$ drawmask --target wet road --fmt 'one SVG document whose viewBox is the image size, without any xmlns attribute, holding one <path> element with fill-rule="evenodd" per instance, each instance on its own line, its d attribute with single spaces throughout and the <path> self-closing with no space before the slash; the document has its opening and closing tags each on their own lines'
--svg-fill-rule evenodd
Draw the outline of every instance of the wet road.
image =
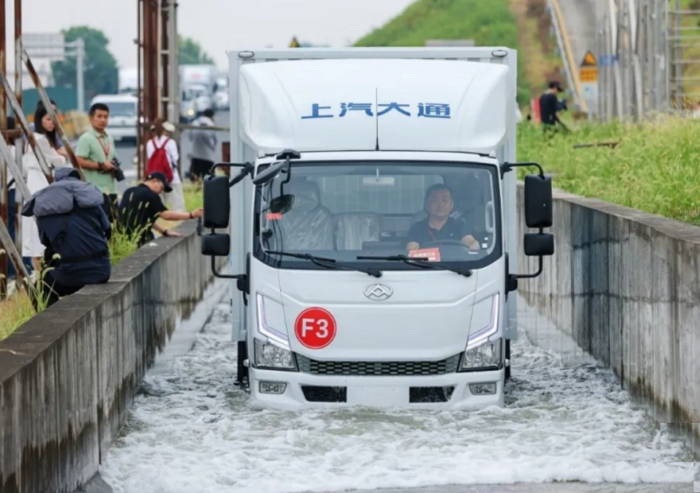
<svg viewBox="0 0 700 493">
<path fill-rule="evenodd" d="M 377 493 L 633 493 L 679 493 L 692 491 L 693 465 L 690 455 L 681 442 L 665 433 L 633 404 L 614 376 L 561 339 L 557 344 L 561 352 L 545 351 L 531 344 L 523 333 L 513 348 L 513 377 L 507 388 L 507 406 L 475 412 L 353 409 L 296 413 L 256 409 L 233 384 L 237 349 L 230 336 L 231 325 L 225 283 L 205 297 L 212 314 L 188 329 L 186 324 L 177 332 L 179 340 L 148 374 L 123 431 L 103 463 L 101 474 L 117 493 L 290 493 L 373 490 Z M 559 337 L 538 326 L 537 340 Z M 522 312 L 523 324 L 531 323 L 534 315 Z"/>
</svg>

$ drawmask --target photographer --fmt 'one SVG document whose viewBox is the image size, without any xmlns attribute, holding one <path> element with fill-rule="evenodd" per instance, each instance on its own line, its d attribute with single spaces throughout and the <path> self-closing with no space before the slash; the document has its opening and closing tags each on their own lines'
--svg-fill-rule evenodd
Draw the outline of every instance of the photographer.
<svg viewBox="0 0 700 493">
<path fill-rule="evenodd" d="M 124 175 L 116 156 L 114 141 L 105 131 L 109 122 L 109 107 L 102 103 L 95 103 L 89 110 L 91 129 L 79 138 L 76 155 L 85 175 L 86 181 L 97 187 L 104 195 L 104 209 L 110 222 L 116 219 L 117 195 L 116 182 L 124 180 Z"/>
<path fill-rule="evenodd" d="M 557 124 L 561 125 L 566 130 L 568 130 L 556 113 L 567 109 L 565 100 L 561 101 L 557 98 L 558 93 L 562 93 L 563 89 L 559 82 L 550 82 L 548 89 L 540 98 L 540 106 L 541 120 L 544 131 L 549 131 L 555 129 Z"/>
</svg>

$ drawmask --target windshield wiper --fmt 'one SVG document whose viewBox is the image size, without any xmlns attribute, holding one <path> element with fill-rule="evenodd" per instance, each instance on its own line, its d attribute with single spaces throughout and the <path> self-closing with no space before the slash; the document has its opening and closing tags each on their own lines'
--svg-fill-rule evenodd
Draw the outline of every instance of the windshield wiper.
<svg viewBox="0 0 700 493">
<path fill-rule="evenodd" d="M 448 267 L 441 263 L 430 262 L 429 260 L 420 258 L 412 258 L 405 255 L 395 255 L 393 256 L 358 256 L 357 260 L 376 260 L 397 261 L 401 261 L 409 265 L 429 269 L 447 270 L 456 273 L 465 277 L 469 277 L 473 275 L 473 271 L 469 269 L 461 269 Z"/>
<path fill-rule="evenodd" d="M 319 257 L 314 256 L 310 254 L 299 254 L 295 253 L 264 250 L 264 253 L 269 254 L 285 256 L 308 260 L 319 266 L 331 269 L 337 269 L 355 271 L 361 272 L 377 278 L 382 277 L 382 273 L 379 269 L 369 268 L 365 269 L 349 266 L 345 264 L 339 263 L 334 259 Z"/>
</svg>

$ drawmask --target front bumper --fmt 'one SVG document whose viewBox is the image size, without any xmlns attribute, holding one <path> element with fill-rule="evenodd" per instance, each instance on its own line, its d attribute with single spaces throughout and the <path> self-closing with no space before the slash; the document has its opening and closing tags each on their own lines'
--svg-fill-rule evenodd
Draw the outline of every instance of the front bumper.
<svg viewBox="0 0 700 493">
<path fill-rule="evenodd" d="M 315 375 L 306 373 L 262 370 L 251 367 L 249 371 L 250 390 L 253 402 L 263 407 L 286 410 L 298 410 L 314 408 L 342 408 L 352 406 L 363 406 L 385 408 L 430 409 L 481 409 L 492 406 L 504 407 L 504 369 L 493 371 L 462 373 L 452 373 L 434 376 L 352 376 L 348 377 Z M 259 381 L 286 383 L 286 388 L 282 394 L 264 394 L 260 392 Z M 496 383 L 496 393 L 489 395 L 476 395 L 471 392 L 469 384 Z M 440 393 L 440 389 L 447 389 L 441 395 L 444 401 L 437 402 L 434 398 L 435 392 Z M 342 402 L 328 402 L 333 396 Z M 419 396 L 433 395 L 426 400 Z M 434 388 L 426 392 L 425 387 Z M 326 401 L 318 401 L 319 396 Z"/>
</svg>

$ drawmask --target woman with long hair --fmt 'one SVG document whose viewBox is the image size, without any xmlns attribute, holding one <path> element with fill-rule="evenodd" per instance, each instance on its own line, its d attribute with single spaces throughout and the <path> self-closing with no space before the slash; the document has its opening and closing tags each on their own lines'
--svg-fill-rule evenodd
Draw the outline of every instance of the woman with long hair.
<svg viewBox="0 0 700 493">
<path fill-rule="evenodd" d="M 34 135 L 38 150 L 42 153 L 48 164 L 53 175 L 53 169 L 66 166 L 65 149 L 58 149 L 56 130 L 53 121 L 44 107 L 40 106 L 36 111 L 34 117 L 35 130 Z M 40 271 L 45 248 L 41 243 L 35 218 L 22 216 L 22 257 L 32 257 L 33 266 L 36 273 Z M 31 147 L 27 144 L 24 151 L 23 160 L 23 166 L 27 179 L 27 186 L 32 194 L 48 186 L 48 181 Z"/>
</svg>

